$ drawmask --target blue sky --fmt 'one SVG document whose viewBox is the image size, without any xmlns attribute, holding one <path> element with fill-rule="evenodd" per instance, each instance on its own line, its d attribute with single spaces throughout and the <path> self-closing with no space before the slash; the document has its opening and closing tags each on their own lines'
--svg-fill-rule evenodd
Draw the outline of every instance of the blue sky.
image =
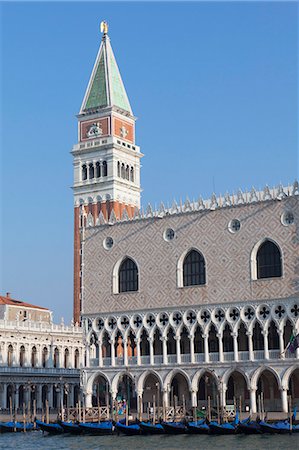
<svg viewBox="0 0 299 450">
<path fill-rule="evenodd" d="M 214 190 L 218 194 L 247 188 L 290 183 L 298 176 L 298 97 L 297 80 L 298 4 L 285 2 L 171 3 L 105 3 L 1 3 L 2 52 L 1 61 L 1 167 L 2 196 L 1 217 L 1 292 L 11 291 L 13 297 L 52 308 L 57 321 L 62 316 L 69 321 L 72 313 L 73 216 L 71 147 L 76 141 L 76 119 L 100 42 L 99 23 L 104 18 L 110 23 L 109 35 L 134 113 L 139 119 L 137 123 L 137 141 L 145 155 L 142 162 L 142 204 L 172 203 L 173 198 L 209 198 Z"/>
</svg>

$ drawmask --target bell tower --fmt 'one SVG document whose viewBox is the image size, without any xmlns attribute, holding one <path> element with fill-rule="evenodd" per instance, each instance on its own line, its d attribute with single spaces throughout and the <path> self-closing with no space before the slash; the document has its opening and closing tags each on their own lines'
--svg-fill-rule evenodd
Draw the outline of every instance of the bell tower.
<svg viewBox="0 0 299 450">
<path fill-rule="evenodd" d="M 73 187 L 74 195 L 74 321 L 79 322 L 81 310 L 81 251 L 80 224 L 82 209 L 86 214 L 91 213 L 95 224 L 100 216 L 108 221 L 113 211 L 117 218 L 121 218 L 125 210 L 129 217 L 133 216 L 135 210 L 140 208 L 140 160 L 142 156 L 140 149 L 135 143 L 135 123 L 136 119 L 133 114 L 111 45 L 106 22 L 101 22 L 102 40 L 78 116 L 78 143 L 74 145 L 72 150 L 74 170 L 74 183 Z"/>
</svg>

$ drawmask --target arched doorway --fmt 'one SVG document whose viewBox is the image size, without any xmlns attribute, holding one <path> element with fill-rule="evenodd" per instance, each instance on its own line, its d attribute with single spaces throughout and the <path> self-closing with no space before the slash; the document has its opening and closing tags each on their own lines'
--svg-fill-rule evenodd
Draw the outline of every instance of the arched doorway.
<svg viewBox="0 0 299 450">
<path fill-rule="evenodd" d="M 93 383 L 92 396 L 92 406 L 96 407 L 99 406 L 104 406 L 108 405 L 109 406 L 111 402 L 110 398 L 109 385 L 108 381 L 104 376 L 100 375 L 99 376 L 98 375 Z"/>
<path fill-rule="evenodd" d="M 214 375 L 209 372 L 204 372 L 200 378 L 198 383 L 197 402 L 198 408 L 207 410 L 209 401 L 211 406 L 211 407 L 215 408 L 217 405 L 217 399 L 218 393 L 217 382 Z"/>
<path fill-rule="evenodd" d="M 191 407 L 191 403 L 190 394 L 188 383 L 186 378 L 182 373 L 177 373 L 172 379 L 170 386 L 170 397 L 169 402 L 170 406 L 186 406 L 186 408 Z"/>
<path fill-rule="evenodd" d="M 299 367 L 292 372 L 292 373 L 289 379 L 288 393 L 291 397 L 292 401 L 292 407 L 297 406 L 298 409 L 299 405 Z"/>
<path fill-rule="evenodd" d="M 118 388 L 117 399 L 118 403 L 122 405 L 122 410 L 125 411 L 125 408 L 128 407 L 129 412 L 136 412 L 137 408 L 137 398 L 135 388 L 135 380 L 129 374 L 125 374 L 120 377 L 118 384 Z"/>
<path fill-rule="evenodd" d="M 264 405 L 265 411 L 281 411 L 282 407 L 280 393 L 278 383 L 276 378 L 274 374 L 270 370 L 266 369 L 260 375 L 257 384 L 257 402 L 260 396 Z"/>
<path fill-rule="evenodd" d="M 235 405 L 238 410 L 245 411 L 246 406 L 250 407 L 250 400 L 249 391 L 247 385 L 246 380 L 243 374 L 235 370 L 230 376 L 227 383 L 226 398 L 226 405 Z"/>
<path fill-rule="evenodd" d="M 144 381 L 143 390 L 143 411 L 146 412 L 149 404 L 151 408 L 152 407 L 154 402 L 156 407 L 162 406 L 162 399 L 161 384 L 157 375 L 151 373 L 146 376 L 146 377 Z"/>
</svg>

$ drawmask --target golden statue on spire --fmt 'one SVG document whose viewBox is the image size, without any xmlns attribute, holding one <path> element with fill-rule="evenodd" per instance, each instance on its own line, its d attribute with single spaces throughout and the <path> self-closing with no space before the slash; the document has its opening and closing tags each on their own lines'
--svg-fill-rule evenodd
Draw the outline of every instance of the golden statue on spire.
<svg viewBox="0 0 299 450">
<path fill-rule="evenodd" d="M 102 21 L 100 25 L 100 29 L 101 31 L 104 35 L 107 34 L 108 34 L 108 23 L 106 21 Z"/>
</svg>

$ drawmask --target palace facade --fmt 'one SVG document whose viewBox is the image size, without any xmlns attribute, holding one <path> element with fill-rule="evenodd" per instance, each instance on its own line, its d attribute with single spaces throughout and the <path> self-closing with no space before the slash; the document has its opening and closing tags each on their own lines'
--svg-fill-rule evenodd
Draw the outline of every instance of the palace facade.
<svg viewBox="0 0 299 450">
<path fill-rule="evenodd" d="M 77 325 L 66 326 L 62 323 L 58 325 L 53 323 L 51 310 L 13 299 L 8 294 L 0 297 L 0 406 L 1 412 L 12 410 L 18 413 L 23 411 L 23 404 L 32 408 L 35 400 L 37 413 L 44 409 L 47 402 L 51 412 L 60 409 L 62 402 L 65 407 L 76 406 L 79 398 L 80 386 L 80 368 L 84 367 L 84 347 L 82 341 L 82 329 Z"/>
<path fill-rule="evenodd" d="M 269 411 L 287 411 L 289 393 L 294 404 L 299 403 L 299 353 L 284 352 L 292 333 L 299 334 L 299 189 L 297 180 L 290 186 L 265 187 L 262 191 L 252 190 L 222 197 L 212 194 L 211 199 L 177 204 L 167 208 L 162 204 L 156 212 L 149 204 L 146 210 L 140 209 L 140 160 L 143 155 L 135 142 L 135 121 L 107 33 L 106 28 L 78 118 L 78 142 L 71 151 L 74 157 L 75 263 L 74 318 L 78 321 L 81 314 L 86 344 L 86 367 L 81 375 L 87 407 L 106 397 L 129 399 L 131 405 L 140 408 L 155 398 L 158 403 L 166 405 L 184 402 L 189 408 L 206 406 L 208 396 L 214 406 L 219 396 L 221 406 L 232 404 L 238 399 L 242 406 L 257 412 L 257 399 L 263 393 L 265 409 Z"/>
</svg>

